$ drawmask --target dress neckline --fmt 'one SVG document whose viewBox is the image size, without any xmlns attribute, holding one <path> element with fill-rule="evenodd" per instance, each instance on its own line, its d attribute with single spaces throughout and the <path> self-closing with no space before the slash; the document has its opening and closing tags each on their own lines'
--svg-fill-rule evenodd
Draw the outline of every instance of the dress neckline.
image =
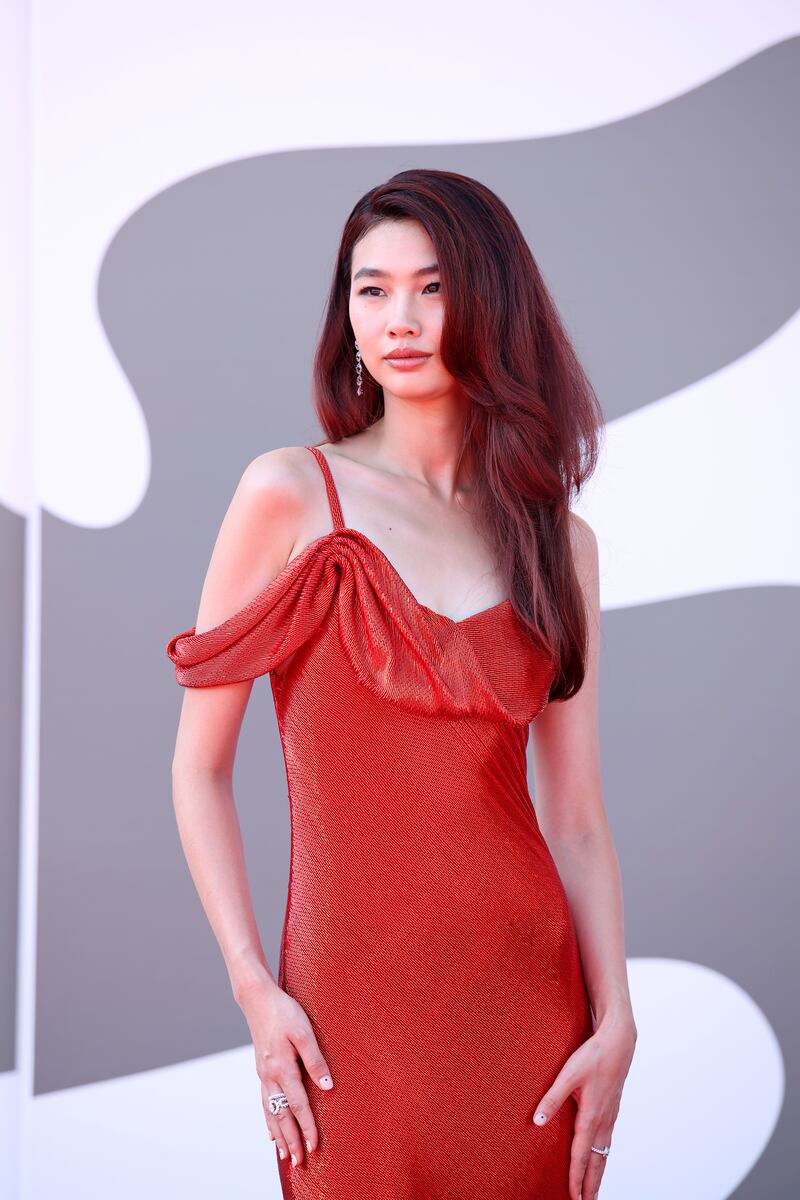
<svg viewBox="0 0 800 1200">
<path fill-rule="evenodd" d="M 508 607 L 513 608 L 511 599 L 507 598 L 459 619 L 454 619 L 422 603 L 418 599 L 385 552 L 366 534 L 345 524 L 338 492 L 328 460 L 323 451 L 317 445 L 306 445 L 320 464 L 325 480 L 334 528 L 328 533 L 312 541 L 292 559 L 287 564 L 285 570 L 313 545 L 337 534 L 344 533 L 355 536 L 376 556 L 413 607 L 451 626 L 461 626 L 496 613 Z"/>
<path fill-rule="evenodd" d="M 323 640 L 333 637 L 356 676 L 373 694 L 424 715 L 491 716 L 529 725 L 547 701 L 555 667 L 544 647 L 530 642 L 508 599 L 456 621 L 418 602 L 381 550 L 362 532 L 345 527 L 327 532 L 305 545 L 259 592 L 226 619 L 199 633 L 195 625 L 170 639 L 166 650 L 178 670 L 178 682 L 190 687 L 245 680 L 277 669 L 319 632 Z"/>
</svg>

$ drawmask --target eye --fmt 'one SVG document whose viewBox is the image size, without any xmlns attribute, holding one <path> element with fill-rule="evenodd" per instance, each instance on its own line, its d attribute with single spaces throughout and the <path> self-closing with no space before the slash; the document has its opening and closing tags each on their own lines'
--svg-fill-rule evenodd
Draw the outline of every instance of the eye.
<svg viewBox="0 0 800 1200">
<path fill-rule="evenodd" d="M 362 295 L 382 290 L 376 285 L 366 285 L 360 289 L 358 294 Z M 425 287 L 434 287 L 441 288 L 441 283 L 438 281 L 433 281 Z M 436 293 L 429 293 L 432 294 L 441 294 L 438 292 Z"/>
</svg>

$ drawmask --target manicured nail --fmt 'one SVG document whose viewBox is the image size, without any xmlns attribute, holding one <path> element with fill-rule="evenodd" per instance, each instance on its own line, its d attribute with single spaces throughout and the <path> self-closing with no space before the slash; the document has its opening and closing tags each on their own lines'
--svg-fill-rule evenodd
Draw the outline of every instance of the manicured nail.
<svg viewBox="0 0 800 1200">
<path fill-rule="evenodd" d="M 305 1144 L 308 1151 L 310 1154 L 312 1149 L 310 1141 L 306 1138 Z"/>
<path fill-rule="evenodd" d="M 282 1160 L 285 1156 L 285 1152 L 283 1148 L 279 1146 L 279 1154 Z"/>
<path fill-rule="evenodd" d="M 329 1075 L 325 1075 L 319 1079 L 320 1084 L 323 1088 L 328 1089 L 333 1088 L 333 1081 Z"/>
<path fill-rule="evenodd" d="M 291 1158 L 291 1162 L 293 1166 L 297 1164 L 297 1159 L 294 1153 L 292 1153 Z"/>
<path fill-rule="evenodd" d="M 544 1112 L 540 1111 L 535 1114 L 534 1120 L 536 1124 L 542 1125 L 547 1121 L 547 1116 Z"/>
</svg>

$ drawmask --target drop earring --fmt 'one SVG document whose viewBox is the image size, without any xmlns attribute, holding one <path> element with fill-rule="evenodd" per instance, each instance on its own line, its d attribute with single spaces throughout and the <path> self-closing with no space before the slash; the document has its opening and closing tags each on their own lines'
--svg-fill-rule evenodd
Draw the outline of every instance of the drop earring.
<svg viewBox="0 0 800 1200">
<path fill-rule="evenodd" d="M 357 341 L 355 341 L 356 355 L 356 370 L 357 392 L 358 396 L 362 395 L 362 366 L 360 353 Z"/>
</svg>

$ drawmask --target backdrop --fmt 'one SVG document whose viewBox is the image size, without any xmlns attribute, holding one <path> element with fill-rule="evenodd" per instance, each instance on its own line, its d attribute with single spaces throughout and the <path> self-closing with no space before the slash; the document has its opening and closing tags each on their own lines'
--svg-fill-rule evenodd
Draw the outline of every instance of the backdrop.
<svg viewBox="0 0 800 1200">
<path fill-rule="evenodd" d="M 0 15 L 2 204 L 0 518 L 0 890 L 0 1194 L 18 1200 L 240 1195 L 279 1196 L 274 1147 L 267 1137 L 248 1033 L 181 853 L 172 809 L 170 767 L 181 697 L 163 646 L 193 621 L 214 536 L 245 464 L 268 448 L 321 438 L 311 405 L 310 369 L 340 230 L 357 197 L 401 168 L 426 165 L 467 173 L 494 188 L 518 217 L 603 404 L 608 429 L 601 466 L 577 506 L 601 543 L 601 735 L 604 794 L 623 870 L 630 979 L 639 1037 L 601 1193 L 606 1200 L 775 1200 L 796 1195 L 800 1060 L 797 1026 L 797 818 L 798 520 L 799 176 L 796 148 L 800 59 L 798 6 L 773 0 L 747 6 L 700 0 L 656 7 L 621 0 L 428 4 L 423 11 L 344 0 L 335 6 L 165 0 L 110 6 L 97 0 L 12 0 Z M 266 676 L 256 683 L 239 746 L 235 785 L 264 947 L 275 967 L 288 879 L 289 831 L 285 775 Z"/>
</svg>

